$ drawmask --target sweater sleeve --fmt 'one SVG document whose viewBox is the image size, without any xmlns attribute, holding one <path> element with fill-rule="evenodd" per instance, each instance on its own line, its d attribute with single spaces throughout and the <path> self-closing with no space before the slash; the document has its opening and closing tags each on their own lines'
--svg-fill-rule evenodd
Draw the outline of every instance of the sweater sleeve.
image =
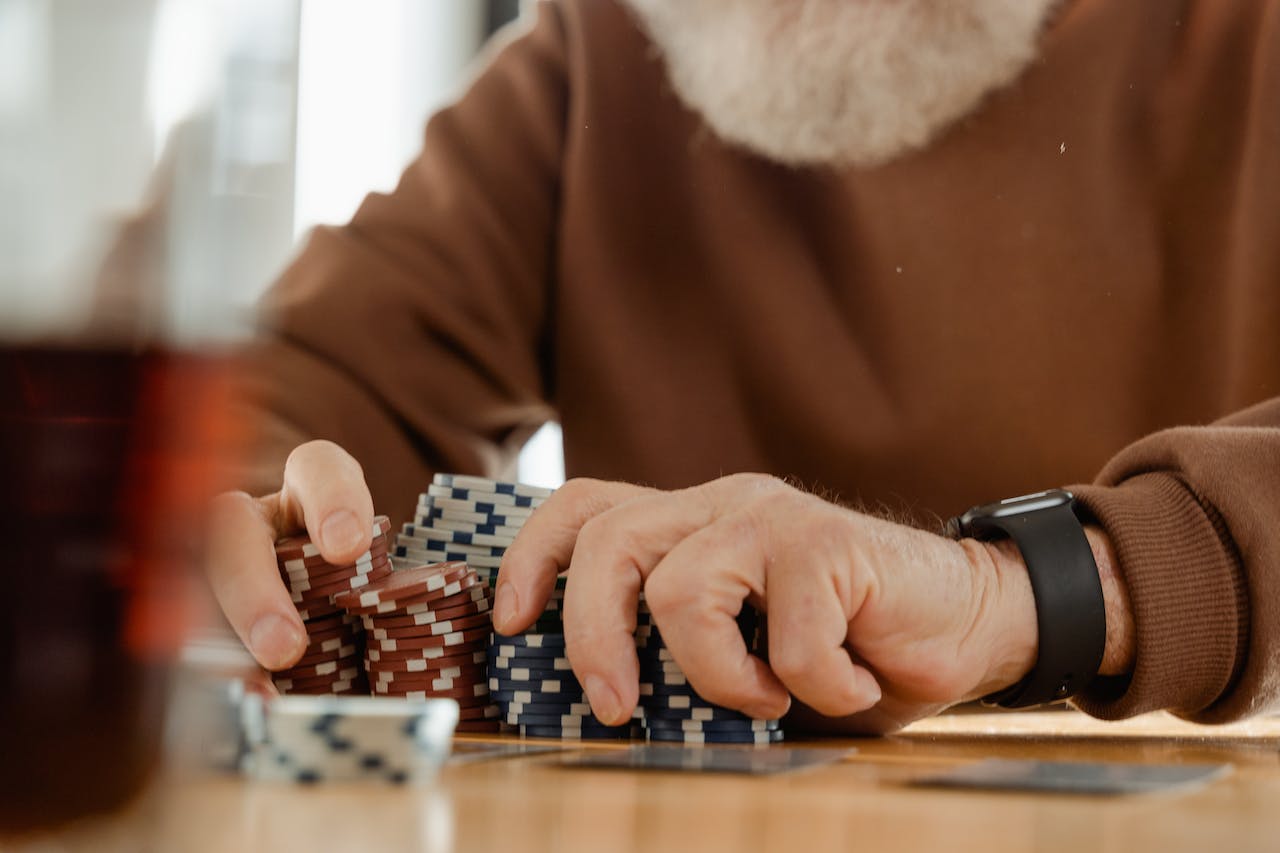
<svg viewBox="0 0 1280 853">
<path fill-rule="evenodd" d="M 241 398 L 255 433 L 240 479 L 243 486 L 258 492 L 277 489 L 286 455 L 302 441 L 325 437 L 347 448 L 364 466 L 376 506 L 384 511 L 408 508 L 433 469 L 502 472 L 531 432 L 549 417 L 547 331 L 556 203 L 567 107 L 564 36 L 556 5 L 544 2 L 533 25 L 502 48 L 456 104 L 430 119 L 420 155 L 410 164 L 392 194 L 370 194 L 347 226 L 318 228 L 264 301 L 265 327 L 248 353 Z"/>
<path fill-rule="evenodd" d="M 1135 666 L 1128 677 L 1101 679 L 1076 702 L 1083 711 L 1112 720 L 1162 708 L 1204 724 L 1234 720 L 1276 707 L 1280 690 L 1280 398 L 1274 398 L 1208 426 L 1175 428 L 1156 433 L 1126 448 L 1106 465 L 1093 485 L 1073 487 L 1079 499 L 1111 537 L 1132 604 L 1136 636 Z"/>
</svg>

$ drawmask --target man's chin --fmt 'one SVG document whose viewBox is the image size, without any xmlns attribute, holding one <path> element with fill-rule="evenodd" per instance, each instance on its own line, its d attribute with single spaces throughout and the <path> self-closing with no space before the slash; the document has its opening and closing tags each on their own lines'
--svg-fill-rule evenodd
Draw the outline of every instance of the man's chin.
<svg viewBox="0 0 1280 853">
<path fill-rule="evenodd" d="M 956 121 L 976 109 L 989 94 L 1013 82 L 1035 58 L 1038 38 L 1057 0 L 813 0 L 801 4 L 769 0 L 625 0 L 664 57 L 674 91 L 721 139 L 770 159 L 795 166 L 826 165 L 873 167 L 929 144 Z"/>
</svg>

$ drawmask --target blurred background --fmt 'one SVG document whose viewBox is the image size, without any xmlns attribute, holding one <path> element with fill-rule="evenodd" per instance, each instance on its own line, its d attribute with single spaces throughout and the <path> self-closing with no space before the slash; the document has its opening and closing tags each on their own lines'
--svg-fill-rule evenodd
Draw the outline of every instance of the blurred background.
<svg viewBox="0 0 1280 853">
<path fill-rule="evenodd" d="M 97 327 L 104 335 L 160 338 L 180 347 L 236 342 L 248 334 L 254 302 L 283 268 L 308 228 L 347 221 L 367 192 L 390 190 L 418 148 L 426 117 L 464 90 L 484 42 L 531 4 L 516 0 L 0 0 L 0 334 L 6 342 Z M 520 479 L 554 487 L 564 480 L 559 430 L 553 423 L 532 439 L 521 459 Z"/>
</svg>

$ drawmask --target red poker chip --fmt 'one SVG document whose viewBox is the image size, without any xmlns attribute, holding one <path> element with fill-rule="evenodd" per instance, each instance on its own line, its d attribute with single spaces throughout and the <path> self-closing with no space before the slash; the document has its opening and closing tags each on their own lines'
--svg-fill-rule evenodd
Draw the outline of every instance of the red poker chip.
<svg viewBox="0 0 1280 853">
<path fill-rule="evenodd" d="M 314 573 L 287 573 L 280 571 L 280 577 L 288 587 L 321 587 L 321 585 L 333 583 L 344 578 L 361 578 L 370 574 L 381 566 L 390 565 L 390 557 L 382 555 L 373 560 L 352 566 L 344 566 L 326 571 L 314 571 Z"/>
<path fill-rule="evenodd" d="M 437 592 L 377 605 L 369 608 L 352 609 L 349 613 L 362 619 L 415 616 L 441 609 L 456 607 L 485 600 L 492 606 L 492 596 L 487 583 L 476 575 L 470 575 L 457 582 L 451 583 L 447 589 Z"/>
<path fill-rule="evenodd" d="M 322 601 L 294 602 L 299 615 L 305 623 L 322 620 L 337 615 L 345 615 L 341 609 L 336 607 L 327 599 Z"/>
<path fill-rule="evenodd" d="M 350 583 L 357 582 L 355 578 L 350 581 L 343 581 L 335 584 L 298 591 L 290 591 L 291 599 L 299 606 L 304 606 L 313 601 L 331 601 L 334 595 L 352 590 Z M 376 581 L 393 573 L 393 569 L 388 565 L 379 569 L 372 575 L 358 581 L 366 585 Z"/>
<path fill-rule="evenodd" d="M 487 654 L 483 649 L 451 655 L 447 655 L 431 658 L 406 659 L 383 661 L 365 661 L 365 668 L 372 675 L 386 675 L 392 677 L 399 677 L 410 674 L 428 673 L 461 666 L 487 664 Z"/>
<path fill-rule="evenodd" d="M 297 551 L 297 558 L 318 555 L 318 550 L 308 534 L 300 534 L 276 540 L 275 549 L 278 557 L 284 554 L 284 558 L 293 559 L 293 553 Z M 371 530 L 373 540 L 381 537 L 385 538 L 391 531 L 390 519 L 384 515 L 375 516 L 373 526 Z"/>
<path fill-rule="evenodd" d="M 318 688 L 331 689 L 340 689 L 356 685 L 368 693 L 368 683 L 361 675 L 360 677 L 344 678 L 335 679 L 331 678 L 303 679 L 274 678 L 273 682 L 279 689 L 289 691 Z"/>
<path fill-rule="evenodd" d="M 337 570 L 307 575 L 279 573 L 284 584 L 291 589 L 303 589 L 319 586 L 330 585 L 339 581 L 360 578 L 366 578 L 380 568 L 391 565 L 390 557 L 382 556 L 369 563 L 346 567 Z"/>
<path fill-rule="evenodd" d="M 308 645 L 304 655 L 326 650 L 326 644 L 332 646 L 335 642 L 342 645 L 360 640 L 363 636 L 364 631 L 347 626 L 342 626 L 319 632 L 314 632 L 307 628 Z"/>
<path fill-rule="evenodd" d="M 340 678 L 354 677 L 362 672 L 357 659 L 351 659 L 354 664 L 331 661 L 292 667 L 276 672 L 281 677 L 296 679 L 306 679 L 332 676 Z"/>
<path fill-rule="evenodd" d="M 474 683 L 482 680 L 487 683 L 488 676 L 487 667 L 483 664 L 473 664 L 465 666 L 457 666 L 422 672 L 406 673 L 375 673 L 370 680 L 373 685 L 429 683 L 446 679 L 469 683 Z"/>
<path fill-rule="evenodd" d="M 347 571 L 375 562 L 379 559 L 389 557 L 390 545 L 385 539 L 378 539 L 369 549 L 347 563 L 333 563 L 320 556 L 284 559 L 277 559 L 278 570 L 291 576 L 312 576 L 341 571 Z"/>
<path fill-rule="evenodd" d="M 427 595 L 440 590 L 455 580 L 460 580 L 470 572 L 465 562 L 450 562 L 397 571 L 391 578 L 363 590 L 342 596 L 336 603 L 349 609 L 365 608 L 422 595 Z"/>
<path fill-rule="evenodd" d="M 488 611 L 470 616 L 457 617 L 423 625 L 408 627 L 383 627 L 379 625 L 367 628 L 367 633 L 373 640 L 395 640 L 422 637 L 440 636 L 482 627 L 492 630 L 492 618 Z"/>
<path fill-rule="evenodd" d="M 489 684 L 473 684 L 466 686 L 460 686 L 446 690 L 437 690 L 407 689 L 401 688 L 395 693 L 391 693 L 387 695 L 402 695 L 406 693 L 430 693 L 434 698 L 443 699 L 454 699 L 458 704 L 470 707 L 479 704 L 489 704 Z"/>
<path fill-rule="evenodd" d="M 491 632 L 489 624 L 437 635 L 368 640 L 368 647 L 383 652 L 397 652 L 459 645 L 486 640 Z"/>
<path fill-rule="evenodd" d="M 340 592 L 365 588 L 393 574 L 393 570 L 389 560 L 385 560 L 372 568 L 368 574 L 355 574 L 341 576 L 323 583 L 285 583 L 295 601 L 300 597 L 314 599 L 320 596 L 330 596 Z"/>
<path fill-rule="evenodd" d="M 501 714 L 501 709 L 493 703 L 469 707 L 460 709 L 459 719 L 466 721 L 489 720 L 496 720 L 500 718 Z"/>
<path fill-rule="evenodd" d="M 324 651 L 304 656 L 294 663 L 292 667 L 303 667 L 321 664 L 327 661 L 333 661 L 344 663 L 349 660 L 354 660 L 357 664 L 361 650 L 358 644 L 349 644 L 330 651 Z"/>
<path fill-rule="evenodd" d="M 473 573 L 453 582 L 441 590 L 407 599 L 395 600 L 379 604 L 366 608 L 348 608 L 348 613 L 361 617 L 375 617 L 388 614 L 403 615 L 411 615 L 433 609 L 446 599 L 458 600 L 458 595 L 467 592 L 477 596 L 487 592 L 487 583 Z"/>
<path fill-rule="evenodd" d="M 432 681 L 425 681 L 416 683 L 398 682 L 377 682 L 371 685 L 371 691 L 376 695 L 395 695 L 410 692 L 422 691 L 430 693 L 436 693 L 444 690 L 470 688 L 481 682 L 475 678 L 459 678 L 455 679 L 443 678 Z"/>
<path fill-rule="evenodd" d="M 488 598 L 483 596 L 477 599 L 471 599 L 465 604 L 438 609 L 434 609 L 408 615 L 390 614 L 363 617 L 363 622 L 366 628 L 396 629 L 428 626 L 441 621 L 490 613 L 492 605 Z"/>
<path fill-rule="evenodd" d="M 455 732 L 462 734 L 498 734 L 501 730 L 501 722 L 497 720 L 462 720 L 456 725 Z"/>
<path fill-rule="evenodd" d="M 338 609 L 333 614 L 304 621 L 308 632 L 314 631 L 318 632 L 355 624 L 359 621 Z"/>
</svg>

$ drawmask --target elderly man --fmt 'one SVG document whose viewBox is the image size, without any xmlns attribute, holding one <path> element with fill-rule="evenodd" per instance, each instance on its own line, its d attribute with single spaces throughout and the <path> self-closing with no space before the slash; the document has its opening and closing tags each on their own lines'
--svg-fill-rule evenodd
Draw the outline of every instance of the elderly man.
<svg viewBox="0 0 1280 853">
<path fill-rule="evenodd" d="M 319 230 L 276 288 L 247 396 L 262 441 L 248 489 L 218 500 L 212 580 L 226 614 L 262 664 L 278 668 L 297 658 L 306 639 L 273 568 L 271 538 L 304 526 L 333 561 L 366 549 L 372 508 L 407 508 L 433 470 L 501 472 L 530 433 L 551 416 L 563 423 L 568 474 L 599 479 L 572 481 L 534 516 L 504 560 L 493 618 L 505 633 L 531 624 L 558 571 L 568 570 L 567 651 L 600 719 L 625 720 L 636 701 L 637 662 L 629 639 L 640 589 L 689 680 L 706 698 L 767 718 L 806 705 L 828 729 L 880 732 L 962 700 L 990 695 L 1011 706 L 1071 696 L 1086 712 L 1111 719 L 1162 707 L 1208 723 L 1262 711 L 1280 692 L 1280 284 L 1280 8 L 1247 0 L 961 0 L 563 0 L 543 3 L 456 104 L 429 122 L 424 149 L 391 196 L 371 196 L 347 227 Z M 750 656 L 731 626 L 744 600 L 768 611 L 769 662 Z M 1056 492 L 973 511 L 944 538 L 937 521 L 978 503 L 1073 484 L 1074 499 Z"/>
</svg>

